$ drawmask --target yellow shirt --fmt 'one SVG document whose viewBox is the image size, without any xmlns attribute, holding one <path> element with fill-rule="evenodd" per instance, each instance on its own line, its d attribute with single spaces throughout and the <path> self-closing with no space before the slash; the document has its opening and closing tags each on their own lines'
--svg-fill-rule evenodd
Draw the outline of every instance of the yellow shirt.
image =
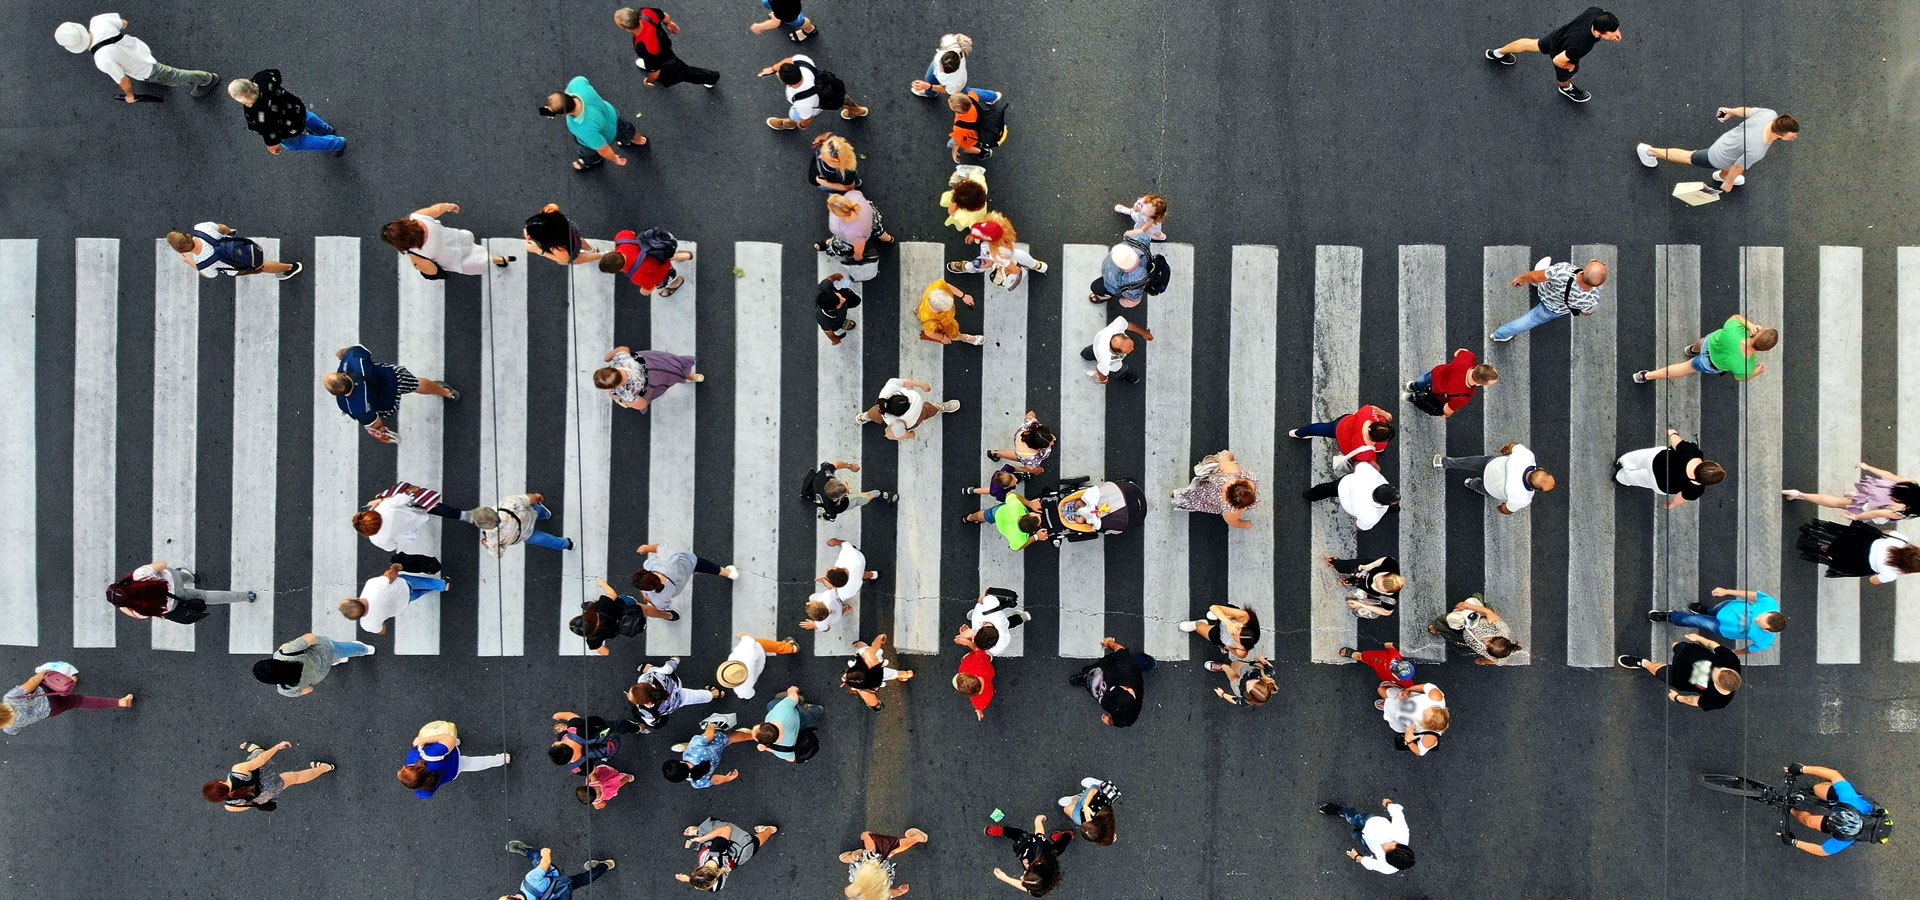
<svg viewBox="0 0 1920 900">
<path fill-rule="evenodd" d="M 930 335 L 943 335 L 949 338 L 956 338 L 961 332 L 957 318 L 957 302 L 961 291 L 943 280 L 936 279 L 925 289 L 917 311 L 917 315 L 923 331 Z M 943 312 L 934 310 L 930 301 L 932 294 L 936 291 L 944 291 L 954 298 L 956 305 Z"/>
<path fill-rule="evenodd" d="M 972 211 L 964 210 L 949 213 L 945 223 L 961 232 L 969 231 L 973 225 L 985 219 L 989 211 L 984 204 L 981 209 Z M 941 209 L 951 209 L 953 189 L 950 188 L 940 196 L 938 204 Z M 983 189 L 988 186 L 984 176 L 972 175 L 965 180 L 977 182 Z"/>
</svg>

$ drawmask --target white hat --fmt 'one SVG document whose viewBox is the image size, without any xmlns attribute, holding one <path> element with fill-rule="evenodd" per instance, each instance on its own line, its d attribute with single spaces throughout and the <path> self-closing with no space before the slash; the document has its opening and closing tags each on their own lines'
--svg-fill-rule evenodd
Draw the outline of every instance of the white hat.
<svg viewBox="0 0 1920 900">
<path fill-rule="evenodd" d="M 85 52 L 89 48 L 91 41 L 89 31 L 84 25 L 74 22 L 65 22 L 58 26 L 55 33 L 56 41 L 69 52 L 77 54 Z"/>
<path fill-rule="evenodd" d="M 1114 246 L 1109 254 L 1111 259 L 1121 270 L 1131 270 L 1139 264 L 1140 260 L 1139 253 L 1132 247 L 1127 244 L 1123 243 Z"/>
</svg>

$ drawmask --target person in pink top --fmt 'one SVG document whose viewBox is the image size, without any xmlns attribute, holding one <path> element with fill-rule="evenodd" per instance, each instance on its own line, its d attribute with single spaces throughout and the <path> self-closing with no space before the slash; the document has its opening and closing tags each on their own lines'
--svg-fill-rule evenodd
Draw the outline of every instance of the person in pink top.
<svg viewBox="0 0 1920 900">
<path fill-rule="evenodd" d="M 599 764 L 592 769 L 585 784 L 577 788 L 575 792 L 576 799 L 583 804 L 592 806 L 596 810 L 606 808 L 607 802 L 613 799 L 625 785 L 635 780 L 634 776 L 623 773 L 606 764 Z"/>
</svg>

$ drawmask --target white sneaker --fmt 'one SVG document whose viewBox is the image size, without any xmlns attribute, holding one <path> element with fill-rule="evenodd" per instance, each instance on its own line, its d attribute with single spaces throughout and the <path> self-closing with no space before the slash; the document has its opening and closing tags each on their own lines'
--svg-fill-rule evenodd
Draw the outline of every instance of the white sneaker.
<svg viewBox="0 0 1920 900">
<path fill-rule="evenodd" d="M 1180 631 L 1190 633 L 1195 632 L 1197 627 L 1197 623 L 1193 621 L 1182 621 L 1176 624 Z"/>
<path fill-rule="evenodd" d="M 739 578 L 739 571 L 736 566 L 728 565 L 721 568 L 720 575 L 731 580 Z"/>
<path fill-rule="evenodd" d="M 1071 808 L 1077 802 L 1078 796 L 1065 796 L 1057 799 L 1057 805 L 1063 808 Z"/>
<path fill-rule="evenodd" d="M 1657 167 L 1658 161 L 1651 152 L 1651 145 L 1643 142 L 1635 145 L 1635 152 L 1642 165 L 1650 168 Z"/>
<path fill-rule="evenodd" d="M 965 341 L 965 342 L 975 346 L 980 346 L 984 344 L 984 336 L 980 335 L 975 335 Z"/>
<path fill-rule="evenodd" d="M 1552 263 L 1552 258 L 1548 256 L 1539 259 L 1534 266 L 1534 270 L 1538 271 L 1547 269 Z"/>
<path fill-rule="evenodd" d="M 943 401 L 940 405 L 942 413 L 950 414 L 957 412 L 961 407 L 961 402 L 955 398 Z"/>
<path fill-rule="evenodd" d="M 1082 788 L 1094 788 L 1099 786 L 1105 782 L 1101 778 L 1087 777 L 1082 779 L 1081 784 Z"/>
<path fill-rule="evenodd" d="M 687 749 L 688 744 L 683 742 L 675 744 L 670 747 L 670 752 L 681 753 Z"/>
<path fill-rule="evenodd" d="M 513 761 L 511 753 L 503 753 L 504 760 L 503 765 L 510 765 Z"/>
</svg>

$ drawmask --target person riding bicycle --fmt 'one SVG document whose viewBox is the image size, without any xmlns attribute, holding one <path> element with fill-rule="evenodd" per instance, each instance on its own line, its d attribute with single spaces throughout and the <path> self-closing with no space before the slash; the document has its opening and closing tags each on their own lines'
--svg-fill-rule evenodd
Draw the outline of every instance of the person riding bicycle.
<svg viewBox="0 0 1920 900">
<path fill-rule="evenodd" d="M 1825 804 L 1827 810 L 1823 815 L 1800 809 L 1791 810 L 1791 816 L 1801 824 L 1827 836 L 1826 841 L 1818 843 L 1796 839 L 1787 830 L 1776 833 L 1784 843 L 1816 856 L 1829 856 L 1842 852 L 1858 840 L 1873 838 L 1867 823 L 1869 817 L 1884 821 L 1887 812 L 1871 800 L 1862 796 L 1838 770 L 1825 767 L 1794 764 L 1785 767 L 1786 773 L 1793 776 L 1807 775 L 1822 780 L 1812 788 L 1812 794 Z"/>
</svg>

